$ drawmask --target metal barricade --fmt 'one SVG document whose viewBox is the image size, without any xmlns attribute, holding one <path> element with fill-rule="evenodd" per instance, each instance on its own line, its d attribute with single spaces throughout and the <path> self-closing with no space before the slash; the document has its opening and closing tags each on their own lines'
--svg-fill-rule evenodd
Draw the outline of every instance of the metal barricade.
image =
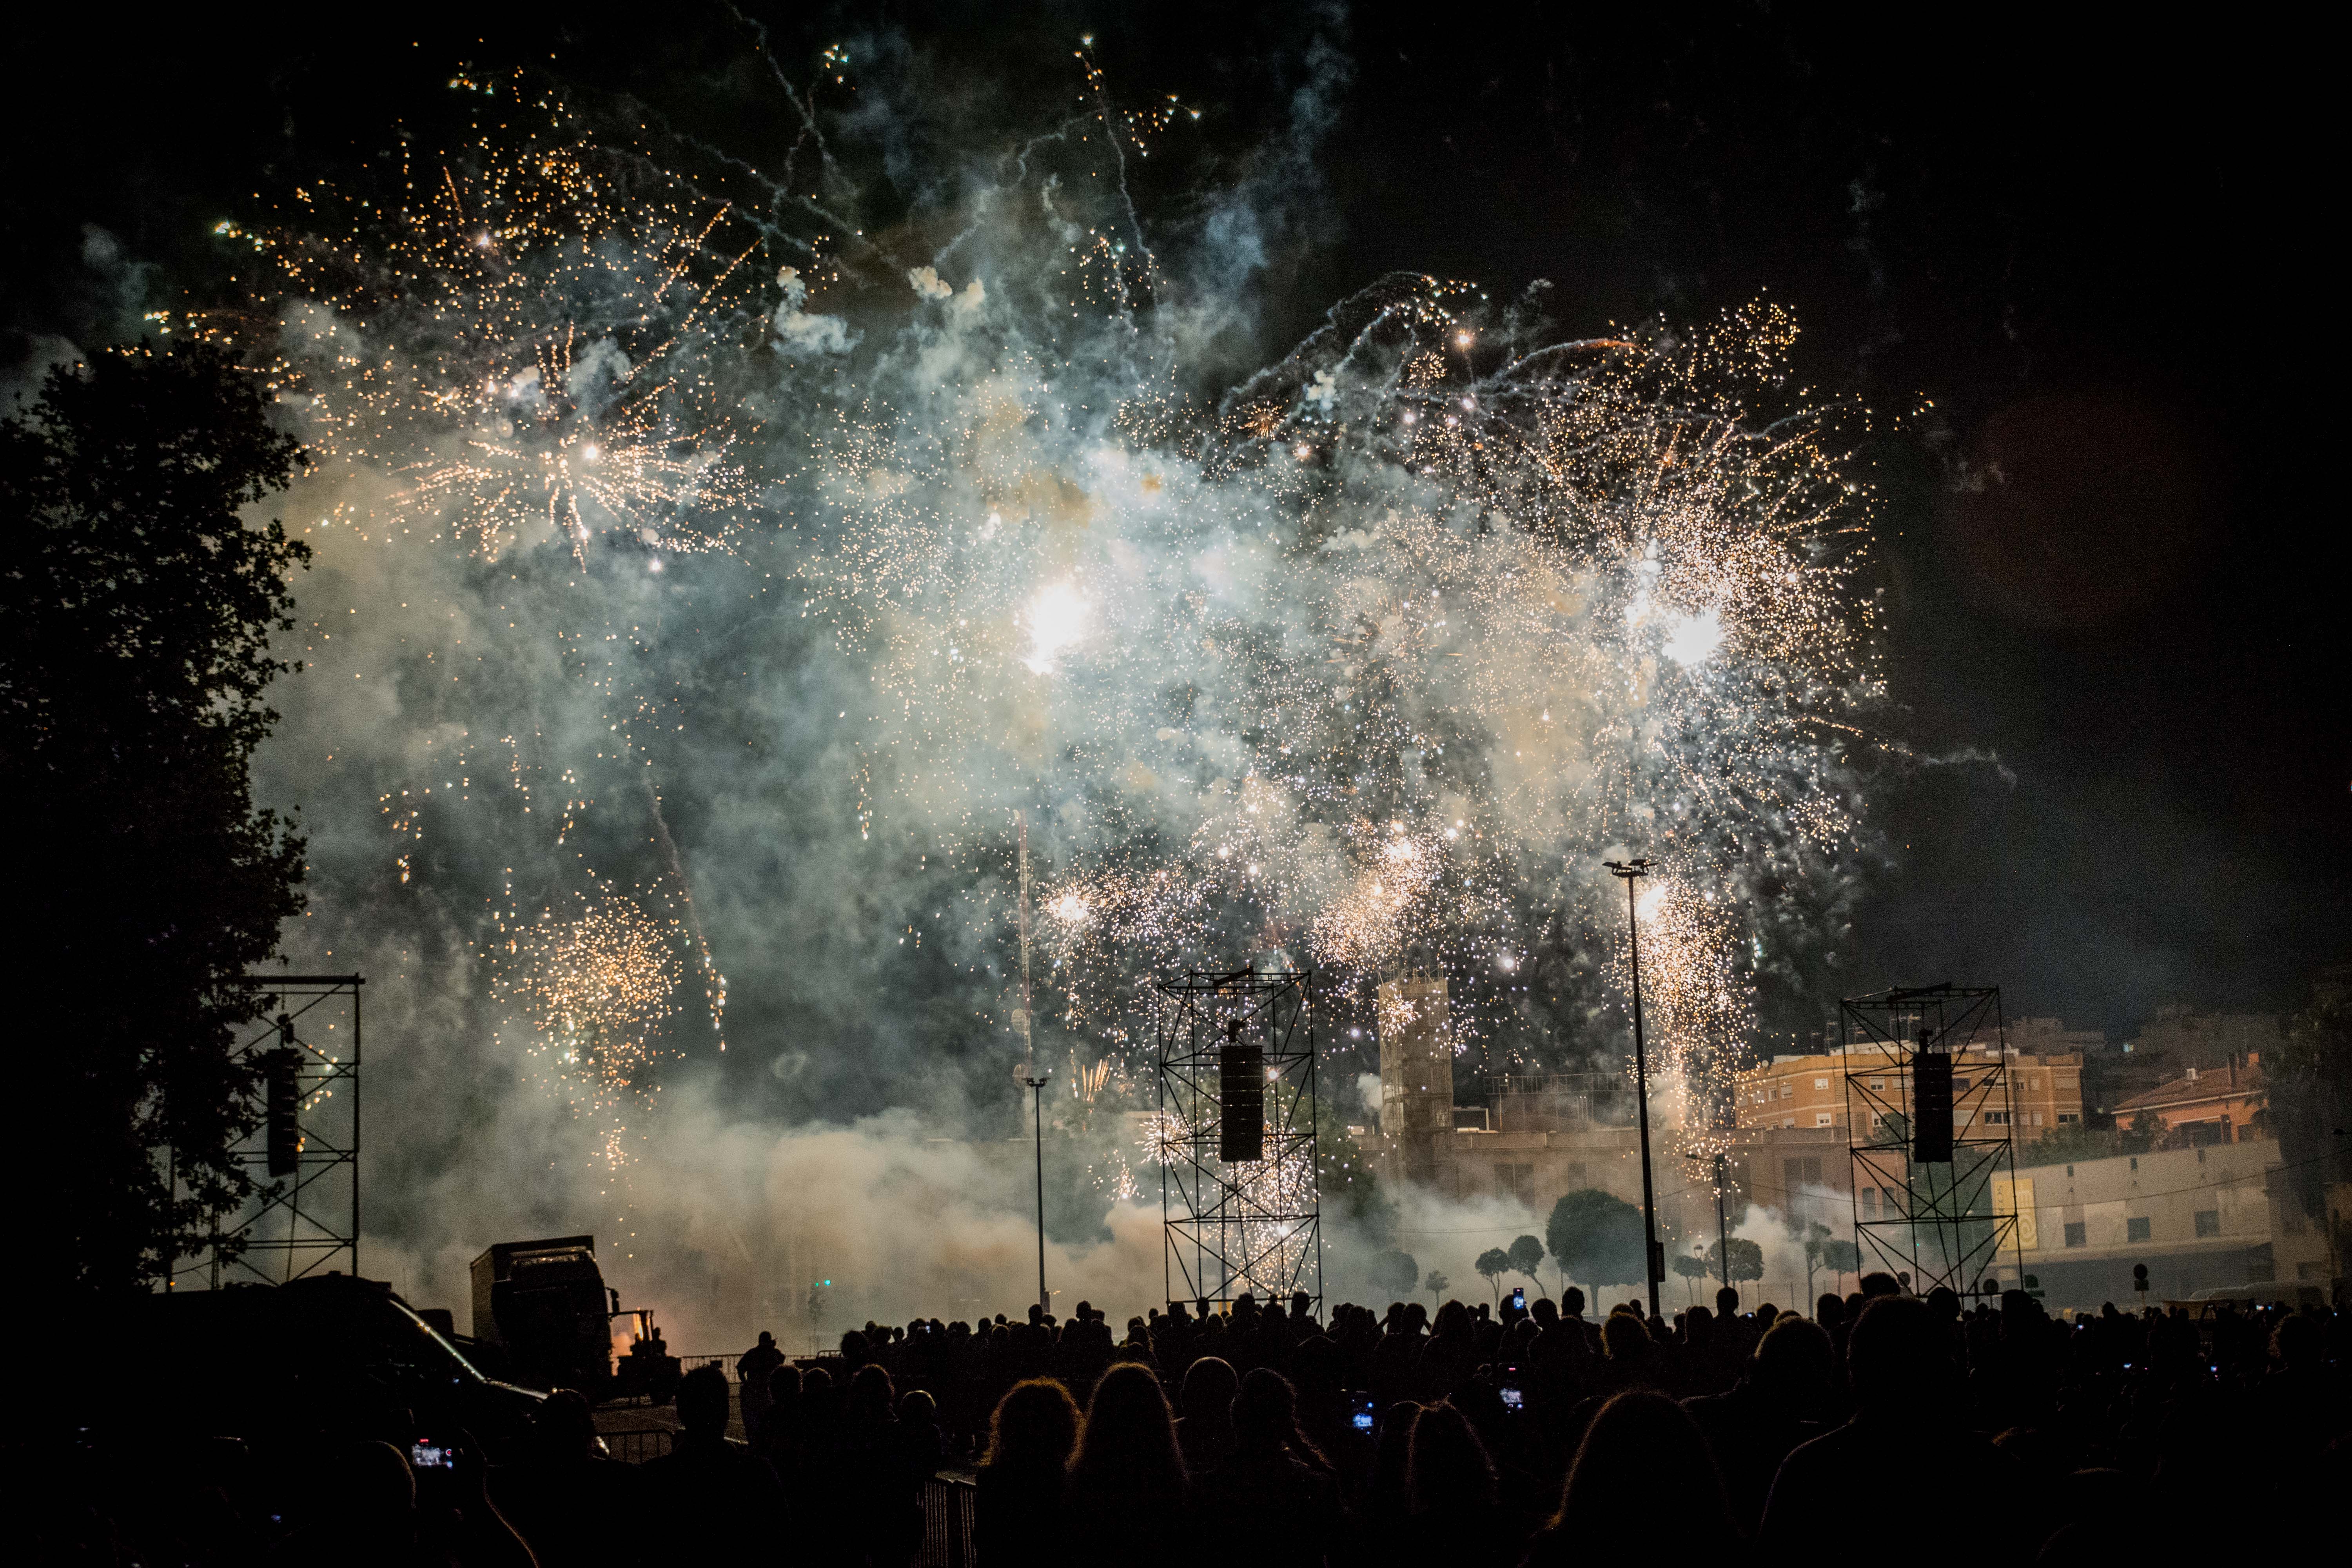
<svg viewBox="0 0 2352 1568">
<path fill-rule="evenodd" d="M 974 1559 L 972 1535 L 974 1523 L 976 1490 L 971 1481 L 938 1475 L 924 1483 L 921 1499 L 922 1537 L 915 1568 L 970 1568 Z"/>
<path fill-rule="evenodd" d="M 625 1463 L 637 1464 L 669 1454 L 675 1434 L 672 1428 L 662 1426 L 650 1426 L 599 1433 L 613 1458 Z"/>
</svg>

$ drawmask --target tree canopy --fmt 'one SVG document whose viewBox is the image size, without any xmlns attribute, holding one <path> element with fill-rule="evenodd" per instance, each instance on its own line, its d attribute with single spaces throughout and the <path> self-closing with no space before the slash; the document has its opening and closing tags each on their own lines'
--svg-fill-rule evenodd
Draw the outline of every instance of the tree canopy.
<svg viewBox="0 0 2352 1568">
<path fill-rule="evenodd" d="M 1499 1300 L 1499 1280 L 1502 1275 L 1512 1270 L 1511 1256 L 1505 1248 L 1491 1247 L 1479 1254 L 1474 1262 L 1474 1267 L 1480 1275 L 1487 1279 Z"/>
<path fill-rule="evenodd" d="M 1644 1278 L 1643 1215 L 1640 1208 L 1597 1187 L 1569 1192 L 1556 1203 L 1547 1221 L 1545 1239 L 1563 1275 L 1598 1285 Z"/>
<path fill-rule="evenodd" d="M 31 1020 L 43 1049 L 26 1054 L 58 1154 L 43 1200 L 59 1211 L 67 1289 L 82 1293 L 136 1289 L 159 1278 L 253 1188 L 230 1152 L 251 1127 L 252 1068 L 235 1054 L 235 1030 L 261 1006 L 235 979 L 275 952 L 281 921 L 300 912 L 304 844 L 275 813 L 252 805 L 247 761 L 278 718 L 262 699 L 274 678 L 297 667 L 272 651 L 271 634 L 293 629 L 289 577 L 310 555 L 278 521 L 249 525 L 243 511 L 287 484 L 301 455 L 293 440 L 272 427 L 262 391 L 217 352 L 197 345 L 144 346 L 51 372 L 36 401 L 0 423 L 0 514 L 10 538 L 0 569 L 0 761 L 14 820 L 26 826 L 16 919 L 41 981 Z"/>
<path fill-rule="evenodd" d="M 1759 1242 L 1733 1237 L 1727 1244 L 1730 1264 L 1727 1280 L 1731 1284 L 1759 1279 L 1763 1277 L 1763 1254 Z M 1719 1279 L 1726 1279 L 1723 1266 L 1724 1246 L 1720 1242 L 1709 1246 L 1706 1254 L 1706 1267 L 1709 1274 Z"/>
</svg>

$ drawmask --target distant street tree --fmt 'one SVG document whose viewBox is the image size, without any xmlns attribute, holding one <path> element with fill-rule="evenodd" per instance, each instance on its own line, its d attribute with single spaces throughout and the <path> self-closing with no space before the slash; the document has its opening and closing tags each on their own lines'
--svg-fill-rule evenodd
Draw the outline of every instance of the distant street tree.
<svg viewBox="0 0 2352 1568">
<path fill-rule="evenodd" d="M 1696 1301 L 1696 1281 L 1708 1276 L 1709 1267 L 1704 1256 L 1693 1254 L 1675 1254 L 1669 1259 L 1672 1272 L 1686 1279 L 1686 1297 L 1692 1304 Z"/>
<path fill-rule="evenodd" d="M 1536 1271 L 1546 1257 L 1544 1244 L 1533 1235 L 1522 1235 L 1514 1239 L 1507 1251 L 1511 1269 L 1526 1277 L 1537 1291 L 1540 1293 L 1540 1282 Z"/>
<path fill-rule="evenodd" d="M 271 635 L 295 628 L 289 578 L 310 555 L 278 522 L 247 523 L 243 511 L 285 486 L 302 456 L 292 439 L 272 428 L 261 384 L 205 346 L 183 344 L 102 354 L 49 374 L 37 397 L 0 423 L 0 787 L 16 836 L 11 916 L 28 977 L 19 1091 L 47 1133 L 41 1198 L 64 1233 L 54 1255 L 68 1298 L 136 1290 L 159 1279 L 255 1190 L 232 1152 L 252 1129 L 253 1066 L 236 1058 L 236 1029 L 263 1015 L 265 999 L 233 982 L 276 952 L 281 922 L 303 910 L 304 842 L 273 813 L 252 805 L 247 761 L 278 718 L 262 699 L 273 678 L 299 667 L 273 654 Z"/>
<path fill-rule="evenodd" d="M 1858 1244 L 1852 1240 L 1832 1237 L 1822 1243 L 1821 1262 L 1837 1276 L 1841 1293 L 1844 1290 L 1843 1280 L 1847 1274 L 1859 1272 L 1860 1254 Z"/>
<path fill-rule="evenodd" d="M 1804 1309 L 1810 1310 L 1815 1300 L 1814 1280 L 1818 1269 L 1823 1266 L 1823 1247 L 1832 1235 L 1828 1226 L 1817 1221 L 1808 1221 L 1803 1247 L 1807 1270 L 1806 1296 Z"/>
<path fill-rule="evenodd" d="M 1486 1249 L 1476 1258 L 1473 1266 L 1480 1275 L 1487 1279 L 1494 1292 L 1496 1302 L 1499 1306 L 1499 1279 L 1502 1275 L 1512 1269 L 1511 1255 L 1506 1250 L 1498 1247 Z"/>
<path fill-rule="evenodd" d="M 1416 1261 L 1411 1255 L 1393 1249 L 1375 1255 L 1366 1278 L 1377 1291 L 1396 1298 L 1411 1295 L 1421 1277 Z"/>
<path fill-rule="evenodd" d="M 1433 1294 L 1433 1309 L 1443 1306 L 1445 1292 L 1451 1289 L 1451 1281 L 1447 1276 L 1438 1270 L 1430 1270 L 1421 1287 Z"/>
<path fill-rule="evenodd" d="M 2340 966 L 2314 984 L 2311 1004 L 2289 1019 L 2284 1039 L 2263 1051 L 2260 1068 L 2273 1086 L 2259 1119 L 2267 1120 L 2278 1142 L 2287 1189 L 2308 1220 L 2331 1229 L 2345 1227 L 2344 1205 L 2339 1203 L 2331 1220 L 2327 1192 L 2329 1186 L 2352 1181 L 2352 973 Z"/>
<path fill-rule="evenodd" d="M 1763 1274 L 1763 1256 L 1760 1243 L 1744 1238 L 1731 1237 L 1728 1243 L 1729 1269 L 1727 1277 L 1724 1268 L 1724 1247 L 1720 1242 L 1708 1247 L 1706 1258 L 1707 1273 L 1735 1286 L 1743 1281 L 1759 1280 Z"/>
<path fill-rule="evenodd" d="M 1641 1209 L 1604 1190 L 1588 1187 L 1568 1193 L 1556 1203 L 1548 1220 L 1545 1239 L 1560 1274 L 1563 1298 L 1569 1279 L 1583 1279 L 1596 1287 L 1643 1277 L 1644 1234 Z"/>
</svg>

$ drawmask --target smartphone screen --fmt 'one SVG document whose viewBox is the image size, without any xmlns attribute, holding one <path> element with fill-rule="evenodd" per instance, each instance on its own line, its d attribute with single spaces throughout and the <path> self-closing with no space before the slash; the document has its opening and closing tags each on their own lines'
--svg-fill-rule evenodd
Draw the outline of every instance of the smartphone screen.
<svg viewBox="0 0 2352 1568">
<path fill-rule="evenodd" d="M 1510 1298 L 1510 1304 L 1513 1310 L 1523 1312 L 1526 1309 L 1525 1288 L 1513 1288 Z"/>
<path fill-rule="evenodd" d="M 1373 1398 L 1368 1394 L 1351 1395 L 1351 1425 L 1355 1430 L 1368 1434 L 1375 1429 L 1375 1410 Z"/>
<path fill-rule="evenodd" d="M 1515 1384 L 1506 1384 L 1499 1390 L 1500 1398 L 1507 1411 L 1517 1413 L 1524 1410 L 1524 1394 L 1522 1389 Z"/>
<path fill-rule="evenodd" d="M 419 1439 L 412 1444 L 410 1453 L 412 1467 L 422 1469 L 453 1469 L 455 1466 L 455 1447 L 428 1439 Z"/>
</svg>

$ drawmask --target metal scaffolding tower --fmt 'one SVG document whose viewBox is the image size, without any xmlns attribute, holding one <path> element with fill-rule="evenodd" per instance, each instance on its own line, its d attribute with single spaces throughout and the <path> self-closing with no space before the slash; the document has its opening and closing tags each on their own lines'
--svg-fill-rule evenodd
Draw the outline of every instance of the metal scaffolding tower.
<svg viewBox="0 0 2352 1568">
<path fill-rule="evenodd" d="M 1307 973 L 1277 957 L 1280 966 L 1213 973 L 1194 970 L 1159 984 L 1157 1156 L 1161 1166 L 1165 1286 L 1169 1301 L 1230 1301 L 1247 1290 L 1262 1301 L 1305 1292 L 1321 1310 L 1322 1264 L 1317 1150 L 1316 1047 L 1308 1016 Z"/>
<path fill-rule="evenodd" d="M 358 1274 L 361 1021 L 361 975 L 247 975 L 241 984 L 264 997 L 265 1014 L 236 1048 L 237 1058 L 258 1067 L 255 1105 L 260 1113 L 256 1130 L 232 1153 L 253 1175 L 258 1191 L 241 1214 L 216 1227 L 207 1273 L 213 1289 L 244 1277 L 277 1283 L 333 1268 Z"/>
<path fill-rule="evenodd" d="M 1847 998 L 1841 1003 L 1841 1035 L 1856 1235 L 1864 1251 L 1864 1266 L 1908 1275 L 1915 1294 L 1944 1285 L 1965 1296 L 1990 1275 L 1998 1254 L 2018 1247 L 2018 1218 L 2014 1207 L 2011 1088 L 1998 987 L 1958 987 L 1947 984 Z M 1939 1136 L 1945 1102 L 1950 1107 L 1948 1149 Z M 1919 1159 L 1923 1140 L 1943 1159 Z"/>
</svg>

